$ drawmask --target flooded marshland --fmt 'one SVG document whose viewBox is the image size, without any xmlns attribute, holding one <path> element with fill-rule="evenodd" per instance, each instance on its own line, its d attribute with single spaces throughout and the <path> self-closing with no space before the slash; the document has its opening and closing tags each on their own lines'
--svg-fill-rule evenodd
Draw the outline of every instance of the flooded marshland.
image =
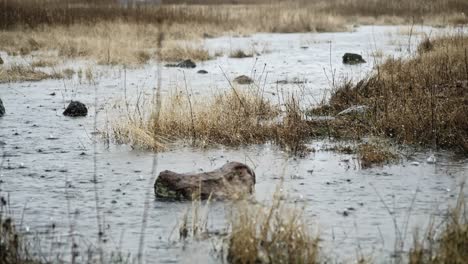
<svg viewBox="0 0 468 264">
<path fill-rule="evenodd" d="M 145 96 L 151 96 L 160 78 L 163 96 L 185 88 L 194 95 L 203 96 L 230 89 L 230 81 L 241 74 L 251 76 L 267 95 L 274 99 L 281 91 L 301 94 L 304 103 L 315 105 L 327 99 L 334 83 L 344 79 L 360 80 L 375 70 L 374 66 L 386 57 L 408 57 L 414 55 L 418 43 L 425 37 L 459 29 L 414 27 L 414 35 L 397 26 L 363 26 L 344 33 L 255 34 L 250 36 L 228 36 L 203 40 L 203 46 L 212 53 L 223 54 L 214 59 L 198 63 L 195 69 L 161 68 L 154 61 L 141 68 L 126 68 L 122 66 L 101 66 L 85 61 L 67 61 L 64 66 L 76 70 L 89 68 L 93 76 L 89 81 L 75 73 L 71 79 L 0 84 L 0 94 L 7 112 L 0 120 L 0 142 L 4 157 L 0 174 L 0 192 L 9 198 L 11 210 L 22 230 L 43 240 L 36 250 L 46 256 L 66 255 L 71 243 L 71 231 L 81 247 L 96 247 L 98 238 L 95 186 L 97 191 L 106 249 L 137 254 L 140 236 L 145 236 L 145 260 L 149 263 L 220 263 L 219 250 L 222 244 L 222 234 L 205 239 L 180 241 L 178 228 L 185 212 L 192 207 L 192 202 L 170 202 L 153 199 L 153 182 L 158 173 L 166 169 L 181 172 L 214 170 L 229 161 L 244 162 L 253 168 L 257 176 L 254 198 L 260 202 L 268 202 L 278 187 L 287 203 L 304 209 L 305 218 L 311 229 L 320 235 L 324 252 L 336 262 L 353 262 L 361 254 L 383 262 L 391 262 L 396 249 L 408 250 L 415 227 L 425 228 L 431 219 L 441 219 L 456 200 L 461 184 L 468 176 L 468 159 L 448 151 L 393 146 L 403 159 L 381 167 L 362 169 L 356 155 L 332 151 L 334 146 L 357 145 L 356 141 L 312 140 L 307 145 L 316 150 L 303 158 L 292 156 L 277 146 L 268 144 L 233 148 L 214 146 L 201 149 L 182 141 L 164 152 L 154 153 L 108 142 L 95 132 L 109 130 L 109 122 L 115 115 L 114 106 L 122 100 L 132 105 Z M 208 230 L 220 234 L 228 232 L 227 219 L 232 209 L 232 202 L 212 202 L 209 207 Z M 79 100 L 90 108 L 86 118 L 66 118 L 62 113 L 69 100 Z M 347 52 L 360 53 L 368 63 L 356 65 L 342 65 L 342 55 Z M 0 52 L 5 63 L 27 63 L 35 54 L 24 57 L 12 56 Z M 145 201 L 149 201 L 148 225 L 141 235 L 141 224 Z M 229 58 L 229 54 L 237 50 L 251 52 L 255 56 L 247 58 Z M 426 162 L 431 153 L 435 155 L 437 162 Z M 156 159 L 156 172 L 151 172 Z M 198 74 L 203 68 L 208 74 Z M 406 242 L 396 246 L 395 241 Z M 93 177 L 97 172 L 97 184 Z"/>
</svg>

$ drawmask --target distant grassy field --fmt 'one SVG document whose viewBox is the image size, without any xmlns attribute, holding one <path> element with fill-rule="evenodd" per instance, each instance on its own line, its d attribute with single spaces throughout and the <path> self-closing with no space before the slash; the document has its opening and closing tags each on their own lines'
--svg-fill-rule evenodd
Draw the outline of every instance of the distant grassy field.
<svg viewBox="0 0 468 264">
<path fill-rule="evenodd" d="M 164 33 L 166 44 L 172 47 L 161 54 L 163 60 L 176 60 L 188 58 L 202 61 L 211 57 L 199 47 L 180 47 L 179 40 L 195 40 L 210 36 L 229 34 L 243 35 L 258 32 L 276 32 L 280 33 L 301 32 L 322 32 L 347 31 L 352 24 L 406 24 L 421 23 L 437 25 L 464 24 L 468 23 L 468 2 L 463 0 L 406 1 L 362 0 L 268 1 L 208 1 L 186 1 L 193 4 L 188 5 L 183 1 L 165 1 L 160 5 L 124 4 L 116 0 L 0 0 L 0 49 L 14 55 L 26 55 L 34 51 L 38 53 L 51 50 L 58 50 L 60 56 L 68 58 L 81 57 L 93 59 L 102 64 L 142 64 L 155 57 L 154 45 L 160 32 Z"/>
</svg>

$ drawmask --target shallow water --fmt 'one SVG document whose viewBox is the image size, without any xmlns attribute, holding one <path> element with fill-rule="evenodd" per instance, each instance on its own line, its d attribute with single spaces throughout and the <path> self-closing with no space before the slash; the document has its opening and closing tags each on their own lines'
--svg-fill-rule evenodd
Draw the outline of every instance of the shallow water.
<svg viewBox="0 0 468 264">
<path fill-rule="evenodd" d="M 181 243 L 177 238 L 177 225 L 186 209 L 192 205 L 187 202 L 163 202 L 154 200 L 152 196 L 154 177 L 151 173 L 154 153 L 136 151 L 124 146 L 107 145 L 100 141 L 93 145 L 94 119 L 95 115 L 94 100 L 98 103 L 97 127 L 105 130 L 109 111 L 115 99 L 125 97 L 134 98 L 141 93 L 151 94 L 156 82 L 157 66 L 151 65 L 141 69 L 124 69 L 120 67 L 95 66 L 95 85 L 80 81 L 78 76 L 71 80 L 50 80 L 34 83 L 0 84 L 0 94 L 8 113 L 0 120 L 0 141 L 4 142 L 5 157 L 0 175 L 0 193 L 10 196 L 11 208 L 18 221 L 22 218 L 22 228 L 48 241 L 53 239 L 53 247 L 43 246 L 43 254 L 51 255 L 67 250 L 70 222 L 81 246 L 96 245 L 97 235 L 96 205 L 93 178 L 95 156 L 97 168 L 99 203 L 106 241 L 105 248 L 120 249 L 136 254 L 141 233 L 141 221 L 146 193 L 149 192 L 150 207 L 145 235 L 145 259 L 151 263 L 194 263 L 219 262 L 212 254 L 212 243 L 208 241 Z M 330 141 L 315 141 L 310 144 L 318 151 L 303 159 L 293 159 L 276 147 L 268 145 L 254 146 L 235 149 L 221 148 L 202 150 L 181 146 L 173 150 L 157 154 L 157 173 L 162 170 L 191 171 L 211 170 L 233 160 L 245 162 L 254 168 L 257 175 L 255 198 L 261 201 L 269 199 L 284 175 L 283 191 L 290 202 L 305 207 L 307 220 L 312 229 L 318 229 L 324 241 L 324 251 L 341 262 L 355 260 L 358 248 L 365 254 L 386 262 L 394 250 L 395 230 L 393 218 L 402 230 L 408 216 L 407 243 L 415 226 L 425 227 L 431 216 L 441 217 L 455 200 L 461 182 L 467 178 L 468 159 L 445 152 L 436 152 L 438 163 L 429 165 L 425 161 L 429 153 L 419 152 L 412 153 L 412 158 L 393 165 L 362 170 L 354 156 L 325 151 Z M 325 97 L 331 83 L 331 73 L 335 72 L 336 79 L 347 77 L 357 79 L 364 77 L 372 70 L 375 61 L 368 55 L 378 49 L 391 56 L 408 56 L 422 34 L 415 35 L 410 43 L 408 36 L 397 34 L 399 27 L 361 27 L 349 33 L 299 34 L 259 34 L 243 38 L 226 37 L 206 40 L 204 44 L 211 50 L 221 49 L 226 52 L 255 45 L 268 51 L 257 58 L 231 59 L 226 56 L 202 63 L 195 69 L 163 68 L 163 92 L 168 93 L 175 88 L 184 89 L 184 76 L 193 94 L 206 94 L 223 89 L 230 89 L 224 73 L 230 78 L 243 74 L 256 76 L 266 92 L 275 93 L 280 89 L 301 91 L 310 103 L 315 103 Z M 225 228 L 225 213 L 231 209 L 227 201 L 212 204 L 209 216 L 209 228 L 217 230 Z M 69 99 L 77 99 L 90 106 L 88 117 L 72 119 L 61 115 L 64 107 Z M 340 63 L 343 52 L 360 52 L 369 63 L 355 66 L 345 66 Z M 307 81 L 302 84 L 277 84 L 275 81 L 295 78 Z M 432 36 L 442 29 L 420 28 Z M 202 76 L 195 72 L 203 68 L 210 73 Z M 84 63 L 70 63 L 71 67 L 83 67 Z M 16 59 L 2 55 L 7 63 Z M 418 166 L 410 165 L 417 160 Z"/>
</svg>

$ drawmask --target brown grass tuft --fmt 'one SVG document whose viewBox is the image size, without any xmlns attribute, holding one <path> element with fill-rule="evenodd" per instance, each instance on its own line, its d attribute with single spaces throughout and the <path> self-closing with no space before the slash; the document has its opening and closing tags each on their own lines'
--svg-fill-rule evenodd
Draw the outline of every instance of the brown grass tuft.
<svg viewBox="0 0 468 264">
<path fill-rule="evenodd" d="M 149 113 L 156 107 L 150 102 L 143 106 L 137 106 L 138 110 L 130 112 L 141 113 L 134 116 L 128 114 L 129 110 L 125 108 L 121 108 L 122 113 L 118 115 L 126 117 L 116 121 L 113 125 L 112 134 L 114 139 L 119 143 L 129 144 L 135 147 L 158 150 L 166 143 L 178 140 L 185 140 L 203 146 L 217 144 L 232 146 L 273 142 L 295 152 L 303 151 L 302 145 L 309 134 L 308 124 L 304 119 L 298 101 L 292 97 L 285 104 L 285 110 L 281 110 L 279 106 L 272 103 L 252 87 L 244 90 L 237 88 L 208 97 L 192 97 L 182 92 L 178 92 L 163 99 L 161 110 L 157 118 Z"/>
<path fill-rule="evenodd" d="M 33 67 L 28 65 L 12 65 L 8 67 L 4 67 L 0 68 L 0 83 L 15 82 L 31 81 L 31 82 L 44 80 L 45 79 L 54 79 L 69 78 L 68 69 L 62 72 L 58 72 L 48 73 L 41 71 L 37 70 Z"/>
<path fill-rule="evenodd" d="M 445 223 L 440 231 L 435 230 L 432 224 L 421 241 L 416 234 L 413 246 L 409 253 L 409 264 L 437 264 L 444 263 L 461 264 L 465 263 L 468 258 L 468 214 L 466 208 L 466 203 L 464 199 L 463 187 L 462 185 L 456 207 L 450 211 Z"/>
<path fill-rule="evenodd" d="M 204 61 L 212 59 L 210 55 L 208 50 L 200 46 L 197 46 L 186 43 L 185 44 L 177 42 L 171 43 L 165 43 L 165 44 L 162 50 L 160 59 L 164 61 L 176 62 L 188 59 L 195 61 Z"/>
<path fill-rule="evenodd" d="M 232 230 L 229 237 L 227 258 L 229 263 L 319 263 L 320 259 L 319 238 L 311 235 L 309 228 L 303 217 L 303 210 L 289 206 L 284 202 L 277 191 L 271 205 L 265 206 L 257 204 L 250 204 L 246 201 L 238 203 L 230 223 Z"/>
<path fill-rule="evenodd" d="M 369 144 L 365 143 L 367 144 L 362 144 L 358 146 L 357 151 L 360 162 L 362 168 L 368 168 L 374 165 L 381 165 L 392 161 L 397 159 L 397 155 L 393 154 L 392 152 L 388 150 L 384 147 L 380 145 Z"/>
</svg>

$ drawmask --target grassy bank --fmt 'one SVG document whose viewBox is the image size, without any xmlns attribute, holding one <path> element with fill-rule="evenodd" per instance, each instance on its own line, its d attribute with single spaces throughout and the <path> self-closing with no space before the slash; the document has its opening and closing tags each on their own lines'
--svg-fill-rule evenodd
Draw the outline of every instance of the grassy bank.
<svg viewBox="0 0 468 264">
<path fill-rule="evenodd" d="M 467 23 L 468 3 L 462 0 L 410 1 L 333 0 L 301 1 L 258 1 L 248 2 L 216 1 L 199 1 L 193 5 L 182 5 L 175 1 L 165 1 L 163 5 L 146 5 L 124 6 L 112 0 L 96 0 L 92 1 L 74 0 L 65 1 L 51 0 L 46 2 L 35 0 L 0 0 L 2 11 L 0 18 L 0 49 L 14 55 L 27 55 L 33 52 L 38 53 L 54 50 L 58 51 L 59 56 L 71 58 L 80 57 L 91 59 L 103 64 L 140 64 L 156 58 L 155 45 L 159 32 L 163 33 L 170 46 L 183 46 L 174 48 L 176 56 L 169 55 L 160 59 L 177 60 L 187 59 L 202 60 L 209 59 L 209 55 L 194 55 L 193 49 L 200 52 L 200 47 L 195 46 L 188 49 L 178 41 L 201 39 L 208 36 L 217 36 L 225 34 L 243 35 L 258 32 L 323 32 L 344 31 L 352 24 L 405 24 L 420 23 L 442 25 Z"/>
<path fill-rule="evenodd" d="M 468 79 L 468 37 L 461 34 L 432 39 L 428 39 L 422 42 L 419 46 L 417 55 L 410 59 L 388 59 L 382 64 L 377 67 L 377 72 L 368 78 L 356 84 L 346 83 L 337 88 L 333 93 L 328 105 L 321 108 L 328 114 L 335 114 L 353 105 L 367 105 L 369 109 L 366 118 L 341 120 L 334 125 L 340 125 L 368 134 L 393 138 L 402 143 L 455 149 L 467 153 L 468 151 Z"/>
</svg>

